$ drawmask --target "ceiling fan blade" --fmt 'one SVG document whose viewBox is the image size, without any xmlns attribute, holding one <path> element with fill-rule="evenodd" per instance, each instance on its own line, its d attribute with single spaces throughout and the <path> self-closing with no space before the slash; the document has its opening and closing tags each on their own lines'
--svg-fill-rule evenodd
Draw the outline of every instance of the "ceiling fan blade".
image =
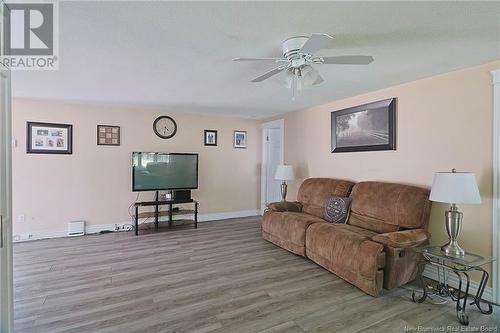
<svg viewBox="0 0 500 333">
<path fill-rule="evenodd" d="M 355 55 L 351 56 L 341 56 L 323 57 L 321 58 L 323 64 L 338 64 L 359 65 L 366 65 L 370 64 L 373 60 L 373 56 L 366 56 Z"/>
<path fill-rule="evenodd" d="M 269 71 L 262 75 L 252 80 L 251 82 L 260 82 L 266 79 L 279 73 L 288 67 L 279 67 Z"/>
<path fill-rule="evenodd" d="M 317 79 L 311 84 L 313 85 L 317 85 L 322 83 L 323 81 L 324 83 L 324 79 L 318 74 Z"/>
<path fill-rule="evenodd" d="M 235 58 L 231 60 L 234 61 L 273 61 L 275 62 L 288 61 L 287 59 L 283 58 Z"/>
<path fill-rule="evenodd" d="M 313 55 L 315 53 L 319 50 L 325 47 L 332 42 L 333 38 L 333 37 L 327 34 L 322 34 L 314 33 L 316 34 L 312 34 L 302 47 L 299 52 Z"/>
</svg>

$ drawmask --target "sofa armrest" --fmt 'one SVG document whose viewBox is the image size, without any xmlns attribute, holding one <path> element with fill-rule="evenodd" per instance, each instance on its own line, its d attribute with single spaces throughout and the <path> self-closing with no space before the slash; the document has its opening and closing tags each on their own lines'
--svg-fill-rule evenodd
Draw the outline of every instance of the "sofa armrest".
<svg viewBox="0 0 500 333">
<path fill-rule="evenodd" d="M 266 211 L 285 212 L 283 211 L 300 212 L 302 211 L 302 204 L 299 202 L 294 202 L 282 201 L 280 202 L 276 202 L 268 204 L 267 207 Z"/>
<path fill-rule="evenodd" d="M 423 229 L 411 229 L 413 230 L 408 230 L 379 234 L 372 237 L 373 241 L 380 243 L 386 246 L 397 248 L 409 248 L 418 246 L 423 244 L 429 240 L 430 236 L 428 232 Z"/>
</svg>

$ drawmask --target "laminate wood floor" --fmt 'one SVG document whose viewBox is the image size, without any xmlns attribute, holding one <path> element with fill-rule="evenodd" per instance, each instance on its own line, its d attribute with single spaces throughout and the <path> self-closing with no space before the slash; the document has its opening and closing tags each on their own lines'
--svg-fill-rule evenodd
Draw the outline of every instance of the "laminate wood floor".
<svg viewBox="0 0 500 333">
<path fill-rule="evenodd" d="M 152 333 L 157 332 L 267 332 L 405 332 L 405 328 L 452 326 L 460 330 L 453 305 L 416 304 L 410 301 L 410 290 L 401 288 L 384 292 L 378 299 L 369 296 L 308 260 L 290 253 L 263 240 L 260 233 L 260 218 L 256 217 L 201 223 L 197 230 L 189 227 L 135 236 L 132 232 L 54 239 L 14 244 L 15 306 L 15 332 L 128 332 Z M 499 323 L 498 308 L 493 316 L 480 315 L 477 310 L 470 308 L 471 326 L 493 326 Z"/>
</svg>

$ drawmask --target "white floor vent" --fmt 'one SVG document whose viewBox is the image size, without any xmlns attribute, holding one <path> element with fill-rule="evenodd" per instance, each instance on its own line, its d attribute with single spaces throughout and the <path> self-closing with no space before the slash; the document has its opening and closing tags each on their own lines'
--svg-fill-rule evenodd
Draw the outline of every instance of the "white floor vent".
<svg viewBox="0 0 500 333">
<path fill-rule="evenodd" d="M 68 223 L 68 236 L 83 236 L 85 233 L 85 221 L 72 221 Z"/>
</svg>

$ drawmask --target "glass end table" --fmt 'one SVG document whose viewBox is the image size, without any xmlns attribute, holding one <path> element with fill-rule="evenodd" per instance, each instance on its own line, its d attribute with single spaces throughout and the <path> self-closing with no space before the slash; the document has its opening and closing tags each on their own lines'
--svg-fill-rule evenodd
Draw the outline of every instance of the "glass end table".
<svg viewBox="0 0 500 333">
<path fill-rule="evenodd" d="M 469 273 L 476 271 L 481 273 L 481 279 L 475 296 L 469 305 L 476 305 L 479 310 L 482 314 L 491 314 L 493 311 L 492 305 L 482 300 L 482 295 L 486 286 L 489 276 L 488 272 L 481 267 L 496 260 L 494 257 L 485 257 L 470 252 L 466 252 L 464 257 L 458 257 L 448 256 L 441 250 L 440 246 L 427 246 L 413 249 L 422 256 L 418 263 L 418 276 L 424 293 L 419 298 L 413 290 L 412 297 L 413 301 L 417 303 L 422 303 L 431 295 L 438 295 L 444 298 L 451 298 L 456 304 L 457 317 L 460 323 L 464 325 L 468 325 L 469 321 L 466 308 L 470 285 L 470 280 Z M 423 279 L 423 272 L 427 264 L 437 268 L 438 280 L 435 285 L 425 285 Z M 458 278 L 458 289 L 451 287 L 447 284 L 447 273 L 453 272 Z M 488 307 L 483 308 L 484 304 Z"/>
</svg>

